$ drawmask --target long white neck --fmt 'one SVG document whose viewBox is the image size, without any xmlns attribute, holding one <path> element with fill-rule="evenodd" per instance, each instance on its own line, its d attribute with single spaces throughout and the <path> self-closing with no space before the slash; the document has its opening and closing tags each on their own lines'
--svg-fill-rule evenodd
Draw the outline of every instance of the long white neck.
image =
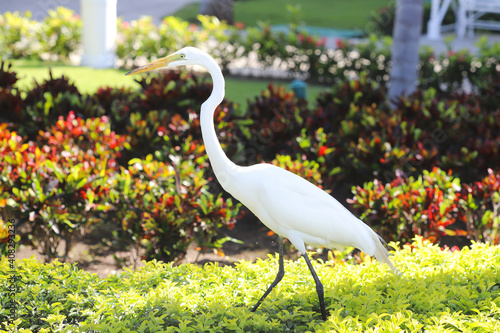
<svg viewBox="0 0 500 333">
<path fill-rule="evenodd" d="M 222 186 L 227 190 L 226 185 L 228 185 L 229 179 L 230 176 L 237 167 L 232 161 L 230 161 L 224 152 L 221 147 L 215 131 L 214 120 L 214 112 L 217 107 L 223 100 L 225 92 L 225 82 L 221 71 L 217 63 L 209 56 L 202 65 L 207 69 L 211 76 L 213 81 L 213 89 L 211 95 L 201 106 L 200 120 L 202 136 L 206 151 L 215 174 Z"/>
</svg>

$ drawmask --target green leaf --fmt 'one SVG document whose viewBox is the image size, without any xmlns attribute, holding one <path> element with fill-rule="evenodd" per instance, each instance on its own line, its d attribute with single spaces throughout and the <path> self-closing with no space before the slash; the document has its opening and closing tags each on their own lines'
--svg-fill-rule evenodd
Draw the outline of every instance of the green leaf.
<svg viewBox="0 0 500 333">
<path fill-rule="evenodd" d="M 82 178 L 78 183 L 75 189 L 79 189 L 87 184 L 87 178 Z"/>
<path fill-rule="evenodd" d="M 49 115 L 51 107 L 54 107 L 53 98 L 50 92 L 45 92 L 44 95 L 45 100 L 44 107 L 44 116 L 47 117 Z"/>
<path fill-rule="evenodd" d="M 91 189 L 87 189 L 86 193 L 88 202 L 90 203 L 88 204 L 93 204 L 95 198 L 95 194 Z"/>
</svg>

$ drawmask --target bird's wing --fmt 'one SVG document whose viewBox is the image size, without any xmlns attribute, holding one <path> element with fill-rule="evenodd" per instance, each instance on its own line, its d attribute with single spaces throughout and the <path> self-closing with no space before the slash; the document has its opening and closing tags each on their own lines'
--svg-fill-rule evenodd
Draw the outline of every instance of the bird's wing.
<svg viewBox="0 0 500 333">
<path fill-rule="evenodd" d="M 353 215 L 334 198 L 313 184 L 298 176 L 283 169 L 270 165 L 264 167 L 259 165 L 254 177 L 254 187 L 252 191 L 252 198 L 248 200 L 238 198 L 272 230 L 290 239 L 295 246 L 301 250 L 300 241 L 313 245 L 329 247 L 344 246 L 353 246 L 360 249 L 368 254 L 373 255 L 375 246 L 371 229 Z"/>
</svg>

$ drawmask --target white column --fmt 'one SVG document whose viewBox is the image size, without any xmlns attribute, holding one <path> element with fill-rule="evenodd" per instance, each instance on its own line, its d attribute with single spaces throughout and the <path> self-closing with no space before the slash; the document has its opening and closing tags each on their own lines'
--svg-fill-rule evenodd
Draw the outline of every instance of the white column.
<svg viewBox="0 0 500 333">
<path fill-rule="evenodd" d="M 117 0 L 81 0 L 81 14 L 83 26 L 82 36 L 83 46 L 83 54 L 81 62 L 81 66 L 87 66 L 97 68 L 107 68 L 114 67 L 115 61 L 115 48 L 117 17 Z"/>
</svg>

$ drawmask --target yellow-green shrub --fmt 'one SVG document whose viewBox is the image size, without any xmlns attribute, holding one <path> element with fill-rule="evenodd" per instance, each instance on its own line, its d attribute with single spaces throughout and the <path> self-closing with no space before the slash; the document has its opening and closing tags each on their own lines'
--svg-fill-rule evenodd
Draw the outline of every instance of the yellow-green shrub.
<svg viewBox="0 0 500 333">
<path fill-rule="evenodd" d="M 187 264 L 176 266 L 151 261 L 136 271 L 129 271 L 103 279 L 67 264 L 53 263 L 44 265 L 32 259 L 17 261 L 18 289 L 13 298 L 17 304 L 15 323 L 8 327 L 15 331 L 34 332 L 188 332 L 454 332 L 497 332 L 500 328 L 500 247 L 480 244 L 454 252 L 441 249 L 417 239 L 413 244 L 404 246 L 394 254 L 393 261 L 402 272 L 400 277 L 389 272 L 385 266 L 366 257 L 360 265 L 347 264 L 338 259 L 314 264 L 318 274 L 325 287 L 325 299 L 329 316 L 326 322 L 321 322 L 314 282 L 303 260 L 285 262 L 285 278 L 265 301 L 256 313 L 250 313 L 251 308 L 276 275 L 277 259 L 273 257 L 253 263 L 241 262 L 234 267 L 208 264 L 203 267 Z M 9 293 L 9 265 L 5 260 L 0 263 L 0 294 L 3 307 L 0 314 L 3 329 L 7 329 Z"/>
<path fill-rule="evenodd" d="M 76 51 L 79 47 L 82 27 L 82 23 L 79 17 L 73 10 L 60 6 L 53 10 L 48 10 L 48 16 L 41 22 L 32 19 L 32 14 L 29 10 L 23 13 L 15 12 L 10 12 L 0 13 L 0 47 L 2 50 L 2 58 L 25 58 L 27 57 L 38 58 L 44 53 L 61 60 L 68 60 L 70 54 Z"/>
<path fill-rule="evenodd" d="M 23 15 L 16 11 L 17 12 L 6 12 L 0 15 L 0 46 L 2 50 L 2 58 L 15 58 L 38 57 L 42 48 L 41 42 L 37 38 L 37 32 L 41 30 L 41 23 L 31 19 L 33 14 L 27 10 Z"/>
</svg>

